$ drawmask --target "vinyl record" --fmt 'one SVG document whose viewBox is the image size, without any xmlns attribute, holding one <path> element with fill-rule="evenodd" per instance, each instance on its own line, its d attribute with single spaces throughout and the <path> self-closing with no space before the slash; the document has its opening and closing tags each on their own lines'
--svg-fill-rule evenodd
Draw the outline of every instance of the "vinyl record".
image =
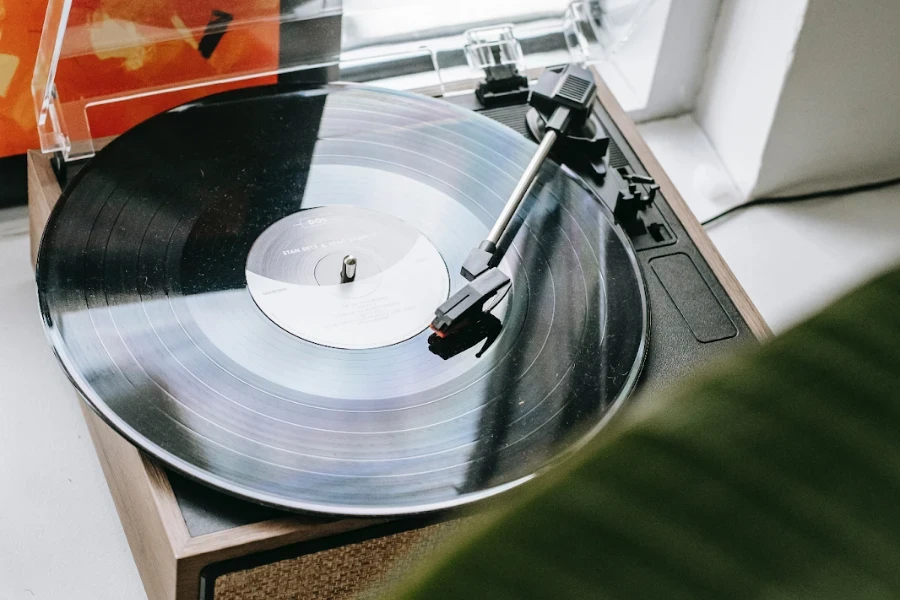
<svg viewBox="0 0 900 600">
<path fill-rule="evenodd" d="M 427 512 L 486 498 L 528 480 L 594 436 L 635 385 L 646 348 L 649 317 L 642 279 L 633 250 L 603 204 L 563 168 L 546 163 L 504 240 L 501 267 L 513 284 L 477 325 L 442 341 L 427 328 L 436 306 L 466 283 L 458 271 L 469 250 L 485 237 L 536 146 L 505 126 L 444 102 L 404 93 L 353 86 L 313 89 L 273 86 L 223 94 L 158 115 L 114 140 L 80 172 L 54 210 L 41 244 L 38 269 L 40 304 L 50 340 L 66 372 L 93 409 L 126 438 L 173 469 L 230 494 L 285 509 L 344 515 L 392 515 Z M 343 258 L 356 258 L 356 278 L 342 283 Z"/>
</svg>

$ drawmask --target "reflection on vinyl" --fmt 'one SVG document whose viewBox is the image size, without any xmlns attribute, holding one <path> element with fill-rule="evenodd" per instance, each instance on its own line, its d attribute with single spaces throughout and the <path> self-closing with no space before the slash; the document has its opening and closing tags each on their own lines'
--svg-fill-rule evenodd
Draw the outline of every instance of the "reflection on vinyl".
<svg viewBox="0 0 900 600">
<path fill-rule="evenodd" d="M 38 279 L 42 314 L 58 358 L 88 403 L 122 435 L 175 470 L 233 495 L 286 509 L 345 515 L 394 515 L 432 511 L 483 499 L 528 480 L 594 436 L 634 385 L 643 360 L 649 319 L 642 280 L 633 251 L 600 201 L 564 170 L 548 162 L 503 241 L 500 268 L 513 279 L 510 288 L 465 335 L 439 340 L 427 329 L 435 307 L 466 283 L 458 272 L 470 249 L 485 237 L 533 152 L 534 144 L 494 121 L 442 102 L 409 94 L 359 87 L 298 88 L 274 86 L 228 93 L 157 116 L 113 141 L 81 171 L 54 211 L 40 248 Z M 352 281 L 341 268 L 347 256 L 355 261 Z"/>
</svg>

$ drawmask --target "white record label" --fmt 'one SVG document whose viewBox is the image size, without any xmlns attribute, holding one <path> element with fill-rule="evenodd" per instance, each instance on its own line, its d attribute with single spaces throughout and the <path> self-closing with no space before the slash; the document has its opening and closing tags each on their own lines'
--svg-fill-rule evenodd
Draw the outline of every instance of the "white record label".
<svg viewBox="0 0 900 600">
<path fill-rule="evenodd" d="M 293 335 L 317 344 L 344 349 L 365 349 L 389 346 L 413 337 L 429 326 L 436 307 L 448 297 L 450 284 L 446 265 L 440 254 L 427 238 L 413 227 L 390 215 L 357 207 L 334 205 L 303 210 L 273 224 L 263 232 L 253 245 L 248 256 L 246 271 L 248 289 L 256 304 L 268 318 Z M 341 266 L 345 256 L 353 256 L 358 263 L 354 281 L 341 283 Z"/>
</svg>

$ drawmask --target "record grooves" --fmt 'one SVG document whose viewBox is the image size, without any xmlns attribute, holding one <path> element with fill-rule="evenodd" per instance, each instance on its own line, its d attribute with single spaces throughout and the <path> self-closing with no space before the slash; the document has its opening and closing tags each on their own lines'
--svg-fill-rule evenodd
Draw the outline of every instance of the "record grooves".
<svg viewBox="0 0 900 600">
<path fill-rule="evenodd" d="M 511 129 L 450 104 L 408 94 L 354 86 L 313 89 L 273 86 L 228 93 L 157 116 L 116 139 L 84 168 L 56 206 L 41 244 L 37 274 L 41 307 L 53 347 L 71 379 L 95 411 L 127 438 L 178 471 L 233 495 L 286 509 L 345 515 L 395 515 L 438 510 L 490 496 L 531 478 L 593 436 L 635 385 L 646 347 L 649 318 L 644 286 L 633 250 L 605 207 L 568 172 L 547 163 L 505 242 L 501 269 L 512 277 L 512 288 L 492 310 L 471 346 L 449 349 L 435 344 L 427 327 L 429 310 L 465 283 L 458 271 L 472 244 L 484 237 L 535 148 Z M 336 280 L 342 256 L 359 257 L 359 278 L 347 284 Z"/>
</svg>

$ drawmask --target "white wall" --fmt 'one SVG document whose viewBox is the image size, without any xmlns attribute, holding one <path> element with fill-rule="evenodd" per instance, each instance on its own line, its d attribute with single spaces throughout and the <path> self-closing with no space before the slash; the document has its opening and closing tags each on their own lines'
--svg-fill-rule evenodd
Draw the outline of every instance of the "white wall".
<svg viewBox="0 0 900 600">
<path fill-rule="evenodd" d="M 792 195 L 852 186 L 900 177 L 900 0 L 810 0 L 802 32 L 796 46 L 795 57 L 784 86 L 763 156 L 761 170 L 753 193 L 757 196 Z"/>
<path fill-rule="evenodd" d="M 704 131 L 742 195 L 746 198 L 810 193 L 871 183 L 900 177 L 900 0 L 724 0 L 712 45 L 706 77 L 695 107 L 695 119 Z"/>
<path fill-rule="evenodd" d="M 807 0 L 724 0 L 711 47 L 708 67 L 695 109 L 695 119 L 703 129 L 741 193 L 748 197 L 753 193 L 769 135 L 770 128 L 779 102 L 786 75 L 793 60 L 794 46 L 799 34 L 807 7 Z"/>
<path fill-rule="evenodd" d="M 638 122 L 681 115 L 692 110 L 705 76 L 705 67 L 722 0 L 670 0 L 664 31 L 654 59 L 653 76 L 646 93 L 647 102 L 644 108 L 632 112 L 631 116 Z"/>
</svg>

